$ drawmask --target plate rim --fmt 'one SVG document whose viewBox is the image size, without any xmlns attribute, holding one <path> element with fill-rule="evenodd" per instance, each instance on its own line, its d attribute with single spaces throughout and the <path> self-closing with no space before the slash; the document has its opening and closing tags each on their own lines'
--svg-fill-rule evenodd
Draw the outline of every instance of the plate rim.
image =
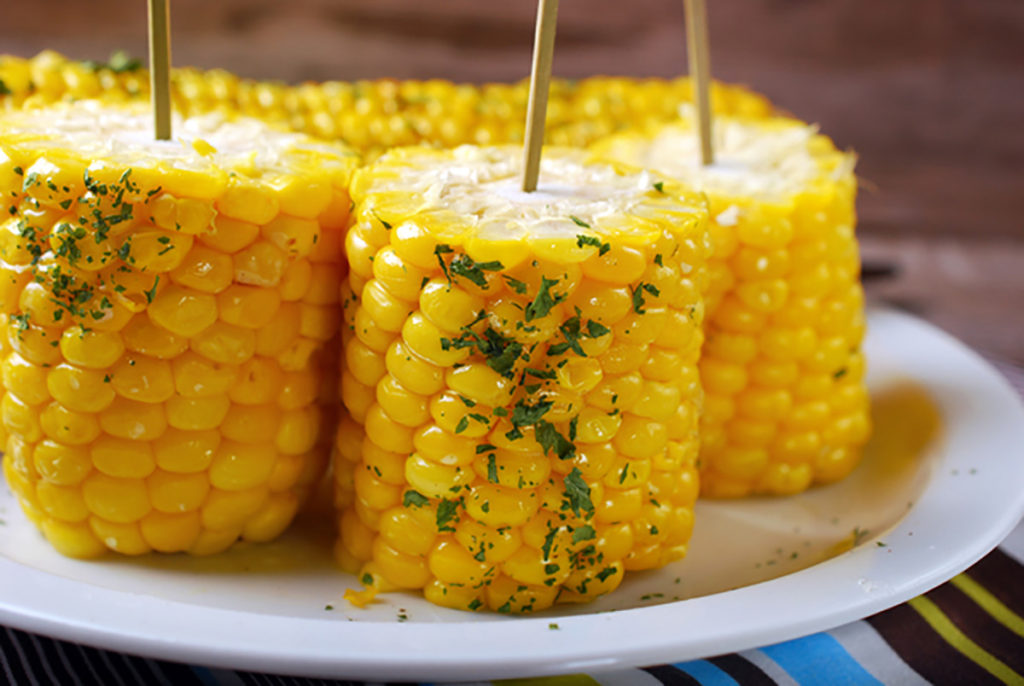
<svg viewBox="0 0 1024 686">
<path fill-rule="evenodd" d="M 753 648 L 829 629 L 883 611 L 931 589 L 963 571 L 994 549 L 1024 516 L 1024 471 L 1015 497 L 977 538 L 956 547 L 944 564 L 934 565 L 899 585 L 870 589 L 848 577 L 848 569 L 869 564 L 879 553 L 874 543 L 913 522 L 944 475 L 933 473 L 916 502 L 892 529 L 878 534 L 844 554 L 784 576 L 732 590 L 646 607 L 575 616 L 497 617 L 487 621 L 439 623 L 344 622 L 331 618 L 273 617 L 271 634 L 290 628 L 295 640 L 266 644 L 252 641 L 261 634 L 251 612 L 203 606 L 206 629 L 198 632 L 207 642 L 203 645 L 186 619 L 195 606 L 184 602 L 83 584 L 0 556 L 0 624 L 104 649 L 206 666 L 326 678 L 375 679 L 485 679 L 538 676 L 585 671 L 596 672 L 692 659 Z M 917 317 L 887 308 L 871 307 L 868 325 L 883 319 L 955 357 L 959 366 L 978 376 L 974 393 L 1000 400 L 1003 416 L 990 420 L 1012 437 L 1012 446 L 1024 454 L 1024 404 L 1009 383 L 989 362 L 951 335 Z M 724 613 L 742 618 L 741 610 L 752 594 L 763 611 L 789 611 L 791 616 L 781 628 L 762 621 L 744 623 L 724 637 L 720 631 L 683 642 L 676 633 L 643 628 L 672 626 Z M 864 596 L 827 612 L 794 612 L 783 604 L 797 591 L 806 603 L 817 602 L 838 589 L 830 584 L 824 591 L 805 581 L 819 577 L 832 580 L 841 589 Z M 383 634 L 378 646 L 372 645 L 375 635 L 357 640 L 361 652 L 325 650 L 333 640 L 339 647 L 361 634 Z M 70 613 L 60 604 L 69 591 L 89 599 Z M 443 648 L 456 637 L 463 646 L 456 656 L 446 654 Z M 414 652 L 397 654 L 391 645 L 419 646 Z M 112 607 L 124 611 L 117 622 L 108 618 Z M 927 387 L 929 378 L 912 377 Z M 557 618 L 557 632 L 547 626 Z M 18 583 L 2 583 L 21 576 Z M 616 638 L 610 647 L 608 632 Z"/>
</svg>

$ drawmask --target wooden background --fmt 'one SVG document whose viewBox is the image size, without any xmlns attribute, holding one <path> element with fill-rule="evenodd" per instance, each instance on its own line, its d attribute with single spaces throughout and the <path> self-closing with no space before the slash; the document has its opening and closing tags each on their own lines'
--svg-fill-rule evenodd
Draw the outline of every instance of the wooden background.
<svg viewBox="0 0 1024 686">
<path fill-rule="evenodd" d="M 864 187 L 859 204 L 866 256 L 897 265 L 897 276 L 871 285 L 873 295 L 924 314 L 983 350 L 1024 365 L 1024 111 L 1024 3 L 1017 0 L 710 0 L 712 67 L 717 78 L 749 84 L 801 118 L 819 123 L 840 145 L 858 151 Z M 175 63 L 229 69 L 246 76 L 287 80 L 382 77 L 440 77 L 469 81 L 519 79 L 528 73 L 536 2 L 530 0 L 172 0 Z M 558 75 L 577 77 L 596 73 L 671 76 L 685 71 L 681 0 L 563 0 L 554 67 Z M 7 0 L 0 21 L 0 52 L 29 55 L 48 47 L 77 57 L 101 59 L 117 48 L 145 55 L 145 2 L 141 0 Z"/>
</svg>

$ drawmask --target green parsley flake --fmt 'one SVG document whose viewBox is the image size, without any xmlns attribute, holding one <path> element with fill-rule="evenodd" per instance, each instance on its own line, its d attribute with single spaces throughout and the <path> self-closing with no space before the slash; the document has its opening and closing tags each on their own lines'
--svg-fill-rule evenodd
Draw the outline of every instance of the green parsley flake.
<svg viewBox="0 0 1024 686">
<path fill-rule="evenodd" d="M 525 309 L 525 321 L 528 322 L 546 316 L 554 306 L 565 299 L 566 295 L 562 294 L 551 295 L 550 288 L 558 282 L 558 279 L 552 279 L 542 276 L 540 288 L 534 299 Z"/>
<path fill-rule="evenodd" d="M 417 491 L 413 490 L 409 490 L 404 493 L 403 498 L 403 506 L 408 507 L 412 506 L 421 507 L 429 504 L 429 499 Z"/>
<path fill-rule="evenodd" d="M 583 247 L 588 245 L 598 248 L 598 255 L 602 256 L 612 249 L 609 243 L 600 241 L 598 237 L 583 235 L 581 234 L 577 236 L 577 247 Z"/>
<path fill-rule="evenodd" d="M 596 535 L 596 531 L 592 526 L 588 525 L 578 526 L 573 532 L 572 541 L 575 544 L 583 541 L 595 539 Z"/>
<path fill-rule="evenodd" d="M 439 532 L 455 532 L 455 528 L 449 524 L 457 519 L 457 509 L 460 503 L 458 500 L 450 500 L 443 497 L 438 505 L 436 517 L 436 524 Z"/>
<path fill-rule="evenodd" d="M 451 263 L 449 267 L 451 274 L 465 278 L 481 288 L 487 288 L 487 283 L 484 271 L 499 271 L 503 269 L 503 265 L 500 261 L 476 262 L 467 255 L 458 255 Z"/>
<path fill-rule="evenodd" d="M 570 473 L 564 479 L 565 490 L 564 494 L 567 499 L 567 505 L 577 517 L 583 513 L 592 514 L 595 508 L 590 498 L 590 489 L 583 478 L 581 473 L 578 467 L 574 467 Z"/>
</svg>

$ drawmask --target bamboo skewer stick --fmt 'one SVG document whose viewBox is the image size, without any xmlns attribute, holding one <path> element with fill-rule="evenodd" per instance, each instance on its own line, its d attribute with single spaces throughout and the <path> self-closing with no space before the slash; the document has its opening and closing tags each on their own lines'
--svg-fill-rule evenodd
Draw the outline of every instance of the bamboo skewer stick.
<svg viewBox="0 0 1024 686">
<path fill-rule="evenodd" d="M 702 165 L 710 165 L 714 163 L 710 93 L 710 58 L 706 4 L 705 0 L 684 0 L 686 19 L 689 67 L 694 93 L 694 97 L 700 141 Z"/>
<path fill-rule="evenodd" d="M 558 0 L 538 0 L 538 7 L 530 85 L 524 146 L 523 191 L 530 192 L 536 190 L 545 130 L 546 112 L 551 74 L 558 4 Z"/>
<path fill-rule="evenodd" d="M 148 11 L 149 60 L 151 89 L 151 99 L 153 110 L 155 139 L 160 140 L 171 140 L 171 111 L 169 73 L 171 59 L 170 55 L 169 0 L 148 0 Z"/>
</svg>

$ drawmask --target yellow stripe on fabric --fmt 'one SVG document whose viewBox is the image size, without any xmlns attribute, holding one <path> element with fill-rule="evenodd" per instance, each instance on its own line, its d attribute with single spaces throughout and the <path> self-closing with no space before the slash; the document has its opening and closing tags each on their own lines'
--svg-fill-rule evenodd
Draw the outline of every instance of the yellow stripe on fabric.
<svg viewBox="0 0 1024 686">
<path fill-rule="evenodd" d="M 1001 624 L 1019 636 L 1024 637 L 1024 618 L 1018 615 L 1005 605 L 982 585 L 966 574 L 961 574 L 951 580 L 952 584 L 969 597 L 979 606 Z"/>
<path fill-rule="evenodd" d="M 1000 660 L 988 652 L 964 634 L 942 611 L 934 602 L 923 596 L 909 600 L 909 605 L 948 643 L 958 651 L 997 678 L 1007 684 L 1024 684 L 1024 678 Z"/>
<path fill-rule="evenodd" d="M 600 686 L 599 682 L 591 677 L 584 674 L 573 674 L 569 675 L 531 678 L 499 680 L 492 682 L 496 685 L 505 686 Z"/>
</svg>

